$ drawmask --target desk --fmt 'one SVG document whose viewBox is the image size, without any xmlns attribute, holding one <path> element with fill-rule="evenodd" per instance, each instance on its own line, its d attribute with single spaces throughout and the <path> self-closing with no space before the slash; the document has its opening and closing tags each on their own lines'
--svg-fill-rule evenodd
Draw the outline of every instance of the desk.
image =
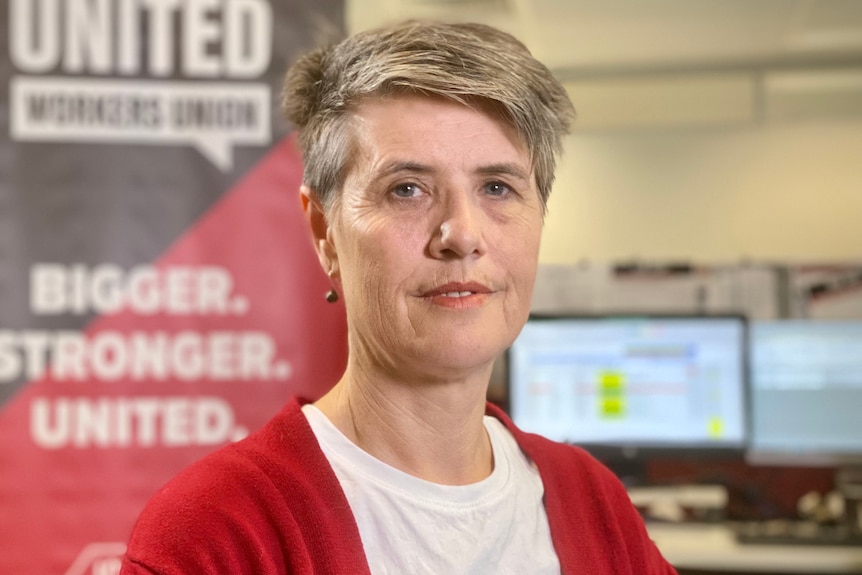
<svg viewBox="0 0 862 575">
<path fill-rule="evenodd" d="M 650 535 L 667 560 L 681 570 L 690 570 L 736 573 L 742 572 L 827 574 L 832 573 L 862 573 L 862 547 L 829 547 L 809 546 L 757 545 L 737 543 L 731 530 L 721 525 L 689 523 L 682 524 L 648 522 L 647 527 Z"/>
</svg>

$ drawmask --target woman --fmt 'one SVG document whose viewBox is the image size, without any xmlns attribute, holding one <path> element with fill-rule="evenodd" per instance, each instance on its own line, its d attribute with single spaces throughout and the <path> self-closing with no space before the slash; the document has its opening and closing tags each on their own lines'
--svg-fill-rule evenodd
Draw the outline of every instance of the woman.
<svg viewBox="0 0 862 575">
<path fill-rule="evenodd" d="M 169 483 L 148 505 L 132 534 L 123 573 L 299 573 L 304 574 L 575 573 L 673 574 L 648 537 L 620 482 L 582 451 L 518 431 L 506 416 L 484 402 L 493 361 L 516 337 L 528 317 L 546 201 L 552 185 L 556 154 L 574 111 L 561 84 L 513 37 L 486 26 L 413 22 L 358 35 L 302 58 L 288 73 L 284 95 L 285 114 L 298 127 L 305 167 L 301 196 L 319 258 L 334 287 L 327 299 L 344 298 L 348 318 L 349 354 L 347 371 L 331 391 L 314 404 L 293 400 L 261 431 L 198 462 Z"/>
</svg>

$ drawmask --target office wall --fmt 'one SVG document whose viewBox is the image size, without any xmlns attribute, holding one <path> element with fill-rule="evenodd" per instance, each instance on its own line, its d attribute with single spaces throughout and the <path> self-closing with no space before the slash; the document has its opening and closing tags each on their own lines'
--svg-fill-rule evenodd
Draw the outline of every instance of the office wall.
<svg viewBox="0 0 862 575">
<path fill-rule="evenodd" d="M 729 262 L 742 258 L 808 261 L 859 259 L 862 249 L 862 118 L 759 124 L 752 122 L 728 126 L 661 128 L 597 129 L 590 127 L 590 117 L 582 115 L 578 123 L 588 125 L 568 138 L 550 203 L 540 261 L 544 263 L 568 263 L 636 258 L 655 259 L 677 258 Z"/>
<path fill-rule="evenodd" d="M 557 264 L 638 257 L 648 259 L 680 258 L 732 262 L 744 257 L 789 260 L 858 259 L 862 248 L 862 160 L 862 113 L 862 71 L 858 27 L 858 6 L 831 2 L 693 3 L 685 1 L 592 3 L 569 0 L 545 0 L 530 2 L 486 2 L 347 0 L 345 18 L 348 31 L 354 32 L 410 17 L 486 22 L 516 34 L 556 74 L 569 90 L 579 114 L 574 135 L 568 140 L 551 201 L 540 262 Z"/>
</svg>

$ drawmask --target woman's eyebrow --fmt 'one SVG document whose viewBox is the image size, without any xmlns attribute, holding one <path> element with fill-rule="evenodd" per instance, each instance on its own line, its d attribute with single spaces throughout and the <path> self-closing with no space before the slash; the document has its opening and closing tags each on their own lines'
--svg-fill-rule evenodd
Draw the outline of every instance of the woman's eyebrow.
<svg viewBox="0 0 862 575">
<path fill-rule="evenodd" d="M 377 179 L 400 173 L 431 174 L 437 171 L 435 168 L 429 165 L 413 161 L 396 160 L 385 164 L 375 173 L 374 179 Z M 473 172 L 478 175 L 484 176 L 507 175 L 521 180 L 525 182 L 530 182 L 530 177 L 528 171 L 518 164 L 513 162 L 503 162 L 479 166 Z"/>
<path fill-rule="evenodd" d="M 522 180 L 528 183 L 529 179 L 529 175 L 519 164 L 504 162 L 506 163 L 498 163 L 481 166 L 474 171 L 478 174 L 487 176 L 490 175 L 508 175 Z"/>
<path fill-rule="evenodd" d="M 402 172 L 419 173 L 431 173 L 435 171 L 431 166 L 412 161 L 394 161 L 383 165 L 376 175 L 378 177 L 383 177 Z"/>
</svg>

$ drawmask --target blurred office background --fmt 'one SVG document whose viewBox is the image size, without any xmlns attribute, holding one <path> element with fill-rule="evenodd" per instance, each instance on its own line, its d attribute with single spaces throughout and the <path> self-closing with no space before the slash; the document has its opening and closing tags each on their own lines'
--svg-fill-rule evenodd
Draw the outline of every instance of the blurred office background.
<svg viewBox="0 0 862 575">
<path fill-rule="evenodd" d="M 566 84 L 579 116 L 567 139 L 547 217 L 533 309 L 544 316 L 575 317 L 569 322 L 527 324 L 516 375 L 506 357 L 499 359 L 489 396 L 509 408 L 516 421 L 571 438 L 601 435 L 603 423 L 566 427 L 576 410 L 587 414 L 584 397 L 556 382 L 573 375 L 591 383 L 591 354 L 608 352 L 598 340 L 560 343 L 629 330 L 613 345 L 667 344 L 672 338 L 639 339 L 645 331 L 661 332 L 661 315 L 690 316 L 740 314 L 747 319 L 743 381 L 729 382 L 721 393 L 747 386 L 747 446 L 738 457 L 700 457 L 711 451 L 656 451 L 646 460 L 646 481 L 678 487 L 712 483 L 721 485 L 728 499 L 720 507 L 725 519 L 752 521 L 756 541 L 764 525 L 793 542 L 777 548 L 736 544 L 739 533 L 691 530 L 691 541 L 653 525 L 655 539 L 682 570 L 698 572 L 862 572 L 862 557 L 830 547 L 798 545 L 781 520 L 804 518 L 805 524 L 838 522 L 827 508 L 846 503 L 843 513 L 858 522 L 836 475 L 845 464 L 856 469 L 862 457 L 862 391 L 862 2 L 851 0 L 461 0 L 348 0 L 345 23 L 350 33 L 408 17 L 485 22 L 513 33 Z M 634 364 L 618 357 L 617 370 L 604 370 L 597 386 L 617 401 L 616 387 Z M 617 464 L 607 448 L 626 444 L 618 437 L 594 450 Z M 695 349 L 713 328 L 707 324 L 689 343 Z M 833 440 L 850 448 L 836 459 Z M 618 320 L 610 329 L 593 315 Z M 630 324 L 619 322 L 626 315 L 642 315 Z M 759 457 L 779 445 L 778 457 Z"/>
<path fill-rule="evenodd" d="M 669 258 L 727 262 L 747 258 L 795 260 L 841 260 L 859 258 L 862 245 L 862 39 L 862 2 L 851 0 L 609 0 L 348 0 L 345 24 L 351 32 L 408 17 L 486 22 L 514 33 L 565 82 L 579 115 L 561 162 L 547 220 L 541 262 L 554 263 L 637 258 Z"/>
</svg>

